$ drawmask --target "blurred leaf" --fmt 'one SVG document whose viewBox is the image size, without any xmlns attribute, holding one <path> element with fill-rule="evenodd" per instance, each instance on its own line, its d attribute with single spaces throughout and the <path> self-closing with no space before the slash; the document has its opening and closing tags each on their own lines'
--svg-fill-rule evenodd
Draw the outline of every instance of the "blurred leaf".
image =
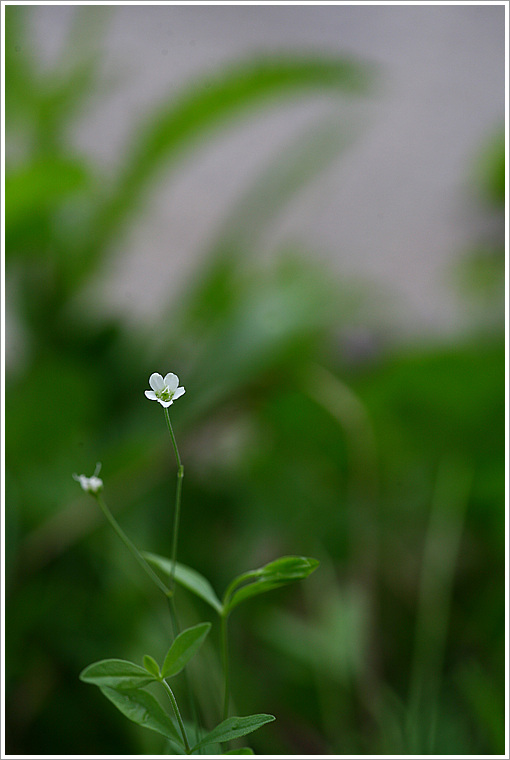
<svg viewBox="0 0 510 760">
<path fill-rule="evenodd" d="M 471 711 L 471 715 L 479 729 L 486 737 L 492 748 L 491 752 L 495 754 L 504 754 L 505 740 L 505 712 L 504 695 L 498 684 L 475 662 L 469 662 L 462 665 L 458 674 L 459 687 Z"/>
<path fill-rule="evenodd" d="M 506 170 L 505 131 L 502 130 L 491 137 L 484 147 L 476 163 L 476 180 L 485 199 L 494 205 L 502 209 L 505 201 L 505 188 Z"/>
<path fill-rule="evenodd" d="M 101 686 L 100 690 L 118 709 L 125 716 L 134 723 L 154 731 L 177 743 L 178 745 L 183 747 L 182 741 L 171 719 L 152 695 L 142 689 L 130 689 L 121 691 L 107 686 Z"/>
<path fill-rule="evenodd" d="M 288 658 L 292 657 L 297 661 L 313 668 L 318 676 L 342 684 L 351 682 L 362 673 L 368 656 L 368 649 L 370 625 L 368 600 L 358 587 L 338 588 L 329 584 L 324 587 L 320 596 L 314 599 L 314 606 L 307 618 L 284 610 L 273 609 L 258 629 L 261 636 Z"/>
<path fill-rule="evenodd" d="M 352 141 L 352 134 L 347 125 L 329 120 L 298 136 L 291 145 L 272 156 L 260 175 L 235 204 L 224 221 L 212 244 L 205 260 L 179 303 L 172 306 L 172 312 L 178 315 L 184 314 L 183 333 L 198 323 L 198 329 L 210 328 L 211 323 L 222 317 L 235 300 L 235 287 L 240 263 L 239 252 L 243 250 L 244 258 L 256 253 L 271 225 L 289 202 L 333 160 Z"/>
<path fill-rule="evenodd" d="M 32 107 L 37 94 L 35 85 L 34 64 L 31 58 L 31 46 L 27 43 L 26 26 L 26 19 L 27 9 L 21 6 L 11 5 L 5 7 L 5 89 L 6 131 L 11 121 L 12 126 L 19 126 L 21 120 L 25 120 Z"/>
<path fill-rule="evenodd" d="M 265 724 L 275 720 L 275 716 L 264 714 L 258 714 L 244 717 L 231 717 L 221 723 L 209 733 L 197 744 L 193 747 L 193 751 L 199 748 L 215 742 L 221 743 L 230 741 L 253 732 Z"/>
<path fill-rule="evenodd" d="M 322 348 L 326 328 L 345 306 L 339 299 L 337 284 L 301 257 L 287 255 L 280 258 L 264 272 L 247 268 L 246 272 L 233 271 L 233 281 L 229 293 L 229 306 L 217 320 L 216 315 L 202 323 L 195 342 L 197 347 L 190 372 L 190 380 L 195 386 L 196 402 L 188 404 L 189 413 L 202 415 L 236 392 L 245 392 L 245 388 L 269 371 L 288 371 L 296 365 L 302 366 L 306 359 L 315 358 Z M 185 340 L 190 341 L 189 331 L 185 333 Z"/>
<path fill-rule="evenodd" d="M 13 133 L 15 127 L 23 124 L 26 132 L 24 136 L 26 152 L 37 157 L 65 151 L 65 131 L 79 107 L 83 107 L 94 91 L 101 62 L 100 52 L 104 39 L 106 11 L 99 6 L 92 8 L 82 8 L 78 6 L 74 9 L 71 27 L 65 40 L 62 53 L 50 71 L 42 70 L 31 57 L 31 41 L 25 27 L 25 14 L 13 8 L 6 10 L 6 96 L 7 100 L 6 127 Z"/>
<path fill-rule="evenodd" d="M 83 108 L 92 95 L 98 91 L 99 72 L 103 58 L 102 54 L 111 10 L 108 6 L 89 6 L 74 6 L 71 23 L 59 57 L 46 79 L 46 86 L 40 89 L 47 94 L 41 104 L 41 119 L 47 118 L 53 136 L 58 138 L 63 129 L 79 108 Z"/>
<path fill-rule="evenodd" d="M 248 584 L 233 592 L 227 591 L 224 602 L 224 614 L 229 614 L 233 608 L 243 601 L 251 597 L 307 577 L 318 567 L 319 561 L 312 558 L 289 556 L 274 561 L 256 570 L 243 574 L 233 581 L 230 588 L 234 587 L 246 580 Z"/>
<path fill-rule="evenodd" d="M 80 679 L 85 682 L 94 684 L 100 687 L 106 686 L 115 689 L 131 689 L 144 686 L 156 680 L 154 676 L 150 675 L 145 668 L 128 661 L 117 659 L 107 659 L 92 664 L 85 668 L 80 675 Z"/>
<path fill-rule="evenodd" d="M 453 269 L 454 284 L 458 286 L 461 293 L 465 298 L 465 302 L 475 326 L 484 326 L 491 322 L 498 330 L 504 320 L 505 298 L 505 252 L 503 247 L 487 245 L 478 245 L 464 253 Z"/>
<path fill-rule="evenodd" d="M 53 207 L 78 189 L 82 189 L 86 186 L 88 179 L 88 173 L 84 166 L 75 160 L 58 156 L 46 155 L 45 157 L 6 173 L 6 202 L 5 209 L 6 215 L 7 235 L 10 228 L 18 225 L 34 214 L 40 215 L 48 213 Z M 40 251 L 36 249 L 33 254 L 40 255 Z"/>
<path fill-rule="evenodd" d="M 175 568 L 175 580 L 181 585 L 205 601 L 219 613 L 222 611 L 222 605 L 220 601 L 217 597 L 209 581 L 195 570 L 177 562 Z M 156 568 L 160 570 L 170 577 L 172 569 L 172 561 L 166 558 L 149 552 L 141 552 L 146 560 Z"/>
<path fill-rule="evenodd" d="M 208 633 L 211 627 L 211 623 L 201 623 L 180 633 L 172 644 L 166 656 L 161 671 L 162 678 L 168 678 L 177 675 L 185 666 L 198 650 Z"/>
</svg>

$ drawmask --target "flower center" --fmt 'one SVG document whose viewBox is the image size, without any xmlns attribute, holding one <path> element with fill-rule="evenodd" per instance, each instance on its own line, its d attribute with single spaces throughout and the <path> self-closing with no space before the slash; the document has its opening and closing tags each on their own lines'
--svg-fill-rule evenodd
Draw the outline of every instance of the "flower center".
<svg viewBox="0 0 510 760">
<path fill-rule="evenodd" d="M 174 391 L 170 391 L 168 387 L 167 386 L 160 390 L 161 391 L 156 391 L 156 396 L 163 401 L 170 401 L 174 395 Z"/>
</svg>

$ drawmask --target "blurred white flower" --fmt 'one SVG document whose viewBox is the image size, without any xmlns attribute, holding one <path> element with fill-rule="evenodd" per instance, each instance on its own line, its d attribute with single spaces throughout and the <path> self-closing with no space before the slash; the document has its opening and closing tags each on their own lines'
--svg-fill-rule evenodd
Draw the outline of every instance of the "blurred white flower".
<svg viewBox="0 0 510 760">
<path fill-rule="evenodd" d="M 94 495 L 98 494 L 103 488 L 103 481 L 97 476 L 101 468 L 101 464 L 97 463 L 94 474 L 90 477 L 82 475 L 73 474 L 73 478 L 78 482 L 79 482 L 83 490 Z"/>
<path fill-rule="evenodd" d="M 148 399 L 158 401 L 164 407 L 169 407 L 174 401 L 185 393 L 184 387 L 179 387 L 179 379 L 174 373 L 168 373 L 164 378 L 158 373 L 153 373 L 148 380 L 152 390 L 146 390 L 145 394 Z"/>
</svg>

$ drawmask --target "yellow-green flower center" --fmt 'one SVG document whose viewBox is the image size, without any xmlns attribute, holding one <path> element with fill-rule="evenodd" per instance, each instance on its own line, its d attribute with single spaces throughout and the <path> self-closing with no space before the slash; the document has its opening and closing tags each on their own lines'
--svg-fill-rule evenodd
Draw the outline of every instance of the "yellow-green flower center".
<svg viewBox="0 0 510 760">
<path fill-rule="evenodd" d="M 170 401 L 174 395 L 174 391 L 170 391 L 168 387 L 167 386 L 162 389 L 163 390 L 157 391 L 155 392 L 156 396 L 163 401 Z"/>
</svg>

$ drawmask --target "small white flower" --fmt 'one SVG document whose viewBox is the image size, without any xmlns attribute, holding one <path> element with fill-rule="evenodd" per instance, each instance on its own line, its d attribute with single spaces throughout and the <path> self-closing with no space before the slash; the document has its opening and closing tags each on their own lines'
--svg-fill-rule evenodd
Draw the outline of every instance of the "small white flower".
<svg viewBox="0 0 510 760">
<path fill-rule="evenodd" d="M 103 482 L 98 476 L 102 464 L 98 463 L 95 470 L 93 475 L 89 477 L 82 475 L 73 474 L 73 478 L 78 482 L 79 482 L 83 490 L 94 495 L 98 494 L 103 488 Z"/>
<path fill-rule="evenodd" d="M 185 387 L 179 387 L 179 379 L 174 373 L 168 373 L 164 378 L 158 373 L 153 373 L 148 380 L 152 390 L 146 390 L 145 394 L 148 399 L 158 401 L 164 407 L 169 407 L 174 401 L 185 393 Z"/>
</svg>

